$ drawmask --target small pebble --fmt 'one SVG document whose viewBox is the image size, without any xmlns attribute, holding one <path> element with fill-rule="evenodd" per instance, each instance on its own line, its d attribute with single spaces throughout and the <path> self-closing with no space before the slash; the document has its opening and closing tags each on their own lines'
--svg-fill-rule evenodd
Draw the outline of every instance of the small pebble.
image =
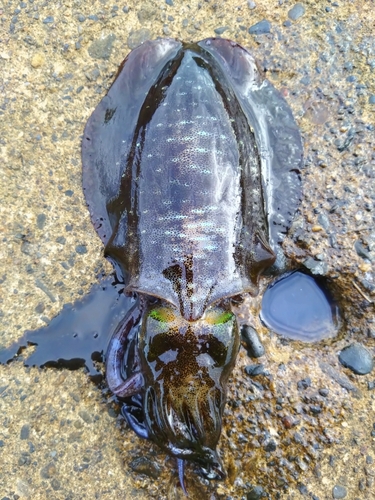
<svg viewBox="0 0 375 500">
<path fill-rule="evenodd" d="M 303 264 L 306 268 L 310 270 L 313 275 L 319 275 L 324 276 L 327 272 L 327 264 L 323 262 L 316 261 L 313 257 L 308 257 L 303 263 Z"/>
<path fill-rule="evenodd" d="M 263 356 L 265 352 L 264 346 L 261 342 L 255 329 L 248 325 L 244 325 L 241 330 L 241 336 L 246 345 L 247 351 L 249 357 L 257 358 Z"/>
<path fill-rule="evenodd" d="M 285 416 L 282 418 L 282 422 L 285 428 L 288 429 L 292 428 L 295 424 L 295 422 L 291 416 Z"/>
<path fill-rule="evenodd" d="M 43 313 L 45 309 L 45 305 L 41 302 L 35 307 L 35 312 L 39 314 L 42 314 Z"/>
<path fill-rule="evenodd" d="M 301 3 L 297 3 L 289 10 L 288 15 L 289 19 L 294 20 L 294 21 L 298 19 L 304 15 L 305 13 L 305 8 Z"/>
<path fill-rule="evenodd" d="M 298 390 L 306 390 L 307 388 L 311 386 L 311 380 L 308 376 L 307 378 L 301 380 L 297 382 L 297 386 Z"/>
<path fill-rule="evenodd" d="M 54 18 L 53 16 L 50 16 L 46 17 L 43 21 L 44 24 L 49 24 L 54 23 Z"/>
<path fill-rule="evenodd" d="M 29 438 L 30 432 L 30 426 L 27 424 L 26 424 L 22 426 L 20 434 L 20 438 L 21 440 L 25 440 Z"/>
<path fill-rule="evenodd" d="M 171 31 L 169 27 L 168 26 L 164 26 L 163 29 L 163 34 L 168 37 L 170 36 L 172 32 Z"/>
<path fill-rule="evenodd" d="M 264 450 L 267 452 L 272 452 L 276 451 L 277 447 L 277 445 L 275 441 L 274 440 L 270 440 L 264 447 Z"/>
<path fill-rule="evenodd" d="M 60 482 L 55 478 L 53 478 L 51 482 L 51 485 L 52 487 L 55 491 L 60 489 L 61 487 Z"/>
<path fill-rule="evenodd" d="M 56 467 L 54 463 L 52 462 L 50 462 L 44 467 L 40 470 L 40 476 L 44 479 L 49 479 L 53 477 L 56 473 Z"/>
<path fill-rule="evenodd" d="M 100 38 L 96 40 L 94 40 L 88 49 L 88 52 L 91 57 L 95 59 L 109 59 L 112 51 L 113 44 L 116 38 L 115 34 L 110 34 L 104 38 Z"/>
<path fill-rule="evenodd" d="M 76 252 L 81 255 L 85 254 L 87 253 L 87 249 L 86 245 L 77 245 L 75 248 Z"/>
<path fill-rule="evenodd" d="M 369 253 L 367 248 L 364 246 L 360 240 L 356 240 L 354 244 L 354 247 L 358 256 L 364 259 L 372 260 L 371 259 L 371 257 Z"/>
<path fill-rule="evenodd" d="M 298 487 L 299 490 L 302 495 L 306 495 L 308 494 L 308 490 L 306 486 L 303 484 L 299 484 Z"/>
<path fill-rule="evenodd" d="M 37 219 L 37 225 L 38 229 L 43 229 L 45 225 L 46 219 L 46 215 L 42 213 L 43 214 L 38 214 Z"/>
<path fill-rule="evenodd" d="M 346 497 L 347 495 L 347 491 L 345 487 L 343 486 L 337 485 L 333 487 L 332 493 L 332 497 L 335 499 L 342 499 Z"/>
<path fill-rule="evenodd" d="M 228 28 L 228 26 L 223 26 L 225 27 L 221 27 L 214 29 L 215 34 L 220 35 L 224 33 Z"/>
<path fill-rule="evenodd" d="M 246 374 L 253 377 L 259 375 L 264 375 L 265 373 L 264 365 L 262 364 L 255 364 L 253 365 L 249 365 L 245 367 L 245 370 Z"/>
<path fill-rule="evenodd" d="M 18 465 L 21 466 L 25 465 L 26 466 L 30 465 L 31 461 L 30 454 L 27 452 L 22 452 L 21 455 L 18 460 Z"/>
<path fill-rule="evenodd" d="M 249 493 L 247 493 L 247 500 L 258 500 L 262 498 L 263 496 L 264 491 L 262 487 L 258 486 L 252 486 L 251 489 Z"/>
<path fill-rule="evenodd" d="M 160 475 L 160 470 L 158 465 L 150 460 L 149 458 L 145 457 L 139 457 L 134 459 L 129 463 L 129 467 L 134 471 L 140 474 L 143 474 L 150 477 L 157 480 Z"/>
<path fill-rule="evenodd" d="M 373 94 L 369 96 L 369 98 L 368 102 L 371 104 L 375 104 L 375 94 Z"/>
<path fill-rule="evenodd" d="M 269 33 L 270 33 L 271 27 L 271 23 L 267 20 L 263 20 L 255 24 L 248 29 L 249 34 L 258 35 Z"/>
<path fill-rule="evenodd" d="M 322 408 L 318 405 L 310 405 L 309 410 L 310 408 L 310 412 L 314 414 L 318 414 L 322 412 Z"/>
<path fill-rule="evenodd" d="M 95 68 L 85 74 L 86 78 L 90 81 L 95 81 L 99 78 L 100 74 L 100 70 L 97 68 Z M 68 196 L 72 196 L 73 192 L 74 191 L 68 190 L 64 193 Z"/>
<path fill-rule="evenodd" d="M 342 365 L 348 368 L 357 374 L 361 375 L 365 375 L 371 372 L 373 368 L 373 358 L 369 351 L 361 344 L 357 343 L 354 343 L 346 347 L 342 350 L 339 355 L 339 360 Z"/>
</svg>

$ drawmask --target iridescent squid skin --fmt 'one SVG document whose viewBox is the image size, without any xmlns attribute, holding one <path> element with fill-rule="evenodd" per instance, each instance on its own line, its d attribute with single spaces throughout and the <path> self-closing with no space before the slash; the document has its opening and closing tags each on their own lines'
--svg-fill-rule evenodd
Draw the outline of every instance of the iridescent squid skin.
<svg viewBox="0 0 375 500">
<path fill-rule="evenodd" d="M 125 293 L 134 294 L 137 300 L 112 337 L 106 356 L 106 377 L 110 390 L 123 400 L 123 413 L 137 434 L 150 439 L 179 460 L 180 478 L 183 478 L 183 461 L 190 460 L 200 465 L 208 478 L 221 478 L 226 475 L 217 448 L 221 430 L 228 380 L 234 367 L 240 341 L 238 322 L 232 310 L 232 298 L 246 293 L 257 295 L 259 276 L 272 265 L 282 266 L 281 242 L 291 222 L 301 197 L 299 169 L 302 161 L 302 146 L 299 132 L 287 103 L 267 80 L 262 79 L 252 56 L 238 44 L 224 39 L 209 39 L 188 45 L 168 38 L 145 43 L 132 51 L 124 61 L 110 90 L 97 107 L 86 125 L 82 146 L 84 191 L 94 226 L 105 246 L 105 255 L 113 263 L 118 277 L 125 282 Z"/>
</svg>

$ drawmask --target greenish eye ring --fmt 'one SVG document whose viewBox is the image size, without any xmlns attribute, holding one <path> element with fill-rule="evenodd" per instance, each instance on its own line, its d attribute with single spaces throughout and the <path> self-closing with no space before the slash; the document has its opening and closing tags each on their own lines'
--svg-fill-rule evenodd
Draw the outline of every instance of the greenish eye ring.
<svg viewBox="0 0 375 500">
<path fill-rule="evenodd" d="M 219 308 L 211 310 L 209 313 L 207 313 L 205 318 L 206 322 L 212 325 L 221 325 L 226 323 L 232 320 L 234 316 L 232 312 Z"/>
<path fill-rule="evenodd" d="M 148 315 L 151 318 L 159 322 L 166 323 L 173 321 L 175 319 L 175 315 L 174 314 L 169 308 L 165 307 L 158 307 L 160 308 L 155 308 L 150 311 Z"/>
<path fill-rule="evenodd" d="M 218 325 L 226 323 L 231 320 L 234 316 L 234 314 L 228 311 L 224 312 L 225 313 L 220 314 L 214 323 L 216 325 Z"/>
</svg>

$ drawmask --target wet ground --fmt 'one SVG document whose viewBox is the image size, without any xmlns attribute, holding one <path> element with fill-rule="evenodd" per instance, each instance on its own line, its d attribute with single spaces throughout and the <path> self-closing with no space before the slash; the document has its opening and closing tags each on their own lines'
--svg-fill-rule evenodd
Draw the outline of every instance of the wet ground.
<svg viewBox="0 0 375 500">
<path fill-rule="evenodd" d="M 301 265 L 327 278 L 344 314 L 340 340 L 309 346 L 283 340 L 266 330 L 256 318 L 253 322 L 265 346 L 265 355 L 254 361 L 242 348 L 231 382 L 220 448 L 228 474 L 227 481 L 206 484 L 188 467 L 187 484 L 192 498 L 227 499 L 321 499 L 341 498 L 366 500 L 375 498 L 375 374 L 357 375 L 340 364 L 337 356 L 343 347 L 358 342 L 375 355 L 375 230 L 375 46 L 373 1 L 308 1 L 297 4 L 285 1 L 179 2 L 175 0 L 121 4 L 103 1 L 29 2 L 0 2 L 0 77 L 1 219 L 0 300 L 1 320 L 0 347 L 6 347 L 26 330 L 37 328 L 51 320 L 67 303 L 85 295 L 100 273 L 112 272 L 102 256 L 102 246 L 92 226 L 81 189 L 80 139 L 86 120 L 112 82 L 118 66 L 129 50 L 145 39 L 164 35 L 193 41 L 217 34 L 238 41 L 253 53 L 269 79 L 281 91 L 292 108 L 303 135 L 305 154 L 303 203 L 284 248 L 294 267 Z M 20 361 L 0 368 L 0 498 L 65 499 L 182 498 L 176 486 L 175 463 L 150 443 L 142 441 L 127 429 L 108 393 L 92 384 L 83 371 L 25 368 Z M 259 312 L 259 299 L 248 306 L 252 314 Z M 247 365 L 261 364 L 253 375 Z"/>
</svg>

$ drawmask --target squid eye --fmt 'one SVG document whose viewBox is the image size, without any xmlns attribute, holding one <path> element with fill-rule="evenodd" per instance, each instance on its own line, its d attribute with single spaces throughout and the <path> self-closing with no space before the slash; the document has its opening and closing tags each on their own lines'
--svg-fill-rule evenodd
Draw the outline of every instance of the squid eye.
<svg viewBox="0 0 375 500">
<path fill-rule="evenodd" d="M 205 318 L 207 322 L 208 323 L 212 325 L 221 325 L 226 323 L 232 320 L 234 316 L 235 315 L 231 312 L 220 308 L 215 308 L 207 313 Z"/>
<path fill-rule="evenodd" d="M 166 323 L 171 322 L 175 320 L 175 316 L 173 312 L 170 308 L 164 307 L 159 307 L 151 310 L 148 315 L 151 318 L 157 321 L 162 323 Z"/>
</svg>

